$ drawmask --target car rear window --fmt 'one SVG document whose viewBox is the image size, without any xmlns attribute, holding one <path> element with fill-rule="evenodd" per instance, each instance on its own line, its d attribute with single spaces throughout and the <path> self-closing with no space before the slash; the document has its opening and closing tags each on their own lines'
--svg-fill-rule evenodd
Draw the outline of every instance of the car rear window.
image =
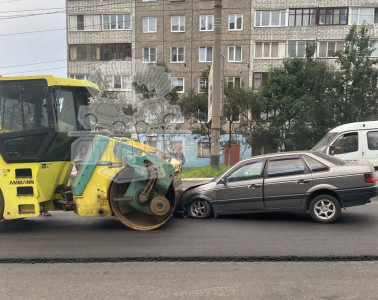
<svg viewBox="0 0 378 300">
<path fill-rule="evenodd" d="M 329 167 L 315 159 L 307 155 L 303 155 L 303 157 L 305 160 L 307 164 L 311 171 L 312 172 L 318 172 L 325 171 L 329 170 Z"/>
<path fill-rule="evenodd" d="M 332 156 L 319 152 L 311 152 L 315 155 L 325 160 L 330 162 L 335 165 L 340 166 L 345 165 L 346 163 L 346 162 L 338 158 L 336 158 Z"/>
</svg>

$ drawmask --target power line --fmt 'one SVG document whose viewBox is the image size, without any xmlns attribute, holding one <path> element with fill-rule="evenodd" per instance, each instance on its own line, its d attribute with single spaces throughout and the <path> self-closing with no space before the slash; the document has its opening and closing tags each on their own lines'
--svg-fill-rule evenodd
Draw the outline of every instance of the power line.
<svg viewBox="0 0 378 300">
<path fill-rule="evenodd" d="M 0 34 L 0 37 L 5 36 L 10 36 L 26 34 L 37 33 L 47 32 L 58 31 L 66 30 L 66 28 L 61 28 L 59 29 L 52 29 L 44 30 L 34 31 L 24 32 L 14 33 L 4 34 Z"/>
<path fill-rule="evenodd" d="M 6 1 L 1 1 L 0 4 L 2 3 L 6 3 L 11 2 L 22 1 L 20 0 L 10 0 Z"/>
<path fill-rule="evenodd" d="M 25 64 L 17 65 L 10 66 L 0 67 L 0 69 L 12 68 L 17 67 L 33 65 L 41 64 L 45 64 L 55 62 L 63 61 L 67 61 L 67 59 L 60 59 L 58 60 L 54 60 L 41 62 Z"/>
<path fill-rule="evenodd" d="M 7 75 L 20 74 L 29 73 L 43 71 L 58 69 L 64 69 L 68 67 L 64 66 L 65 67 L 57 67 L 44 69 L 34 70 L 26 71 L 18 72 L 6 73 L 3 75 L 5 75 L 9 76 Z"/>
<path fill-rule="evenodd" d="M 94 7 L 98 7 L 111 6 L 119 4 L 123 4 L 126 2 L 118 2 L 116 3 L 107 4 L 88 6 L 76 7 L 72 7 L 68 9 L 66 8 L 62 8 L 61 10 L 57 10 L 52 12 L 37 13 L 31 14 L 16 15 L 4 16 L 0 17 L 0 20 L 5 20 L 19 18 L 46 15 L 63 13 L 79 13 L 79 10 L 84 9 L 86 9 Z M 181 11 L 189 11 L 187 12 L 196 11 L 200 11 L 213 10 L 213 6 L 209 8 L 187 9 L 180 9 L 176 8 L 172 9 L 161 9 L 157 10 L 155 9 L 152 11 L 156 12 L 160 12 Z M 57 9 L 55 8 L 51 8 L 49 9 L 44 9 L 28 10 L 12 11 L 14 12 L 33 11 L 48 10 Z M 242 9 L 239 7 L 230 7 L 226 8 L 225 6 L 224 10 L 229 9 Z M 157 6 L 161 6 L 161 4 L 155 4 L 148 6 L 150 7 L 154 5 Z M 72 11 L 68 12 L 68 10 Z M 132 0 L 135 1 L 137 0 Z M 56 8 L 59 9 L 61 8 Z"/>
</svg>

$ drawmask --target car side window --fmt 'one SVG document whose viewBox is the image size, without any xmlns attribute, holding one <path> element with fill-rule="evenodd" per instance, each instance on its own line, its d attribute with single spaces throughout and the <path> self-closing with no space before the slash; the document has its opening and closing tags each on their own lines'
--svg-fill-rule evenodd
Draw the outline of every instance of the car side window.
<svg viewBox="0 0 378 300">
<path fill-rule="evenodd" d="M 358 151 L 359 147 L 358 140 L 358 132 L 351 132 L 349 133 L 343 134 L 339 136 L 333 144 L 334 148 L 334 154 L 342 154 L 347 153 L 354 152 Z"/>
<path fill-rule="evenodd" d="M 231 182 L 247 180 L 255 179 L 263 177 L 262 176 L 263 168 L 264 164 L 264 160 L 257 160 L 259 161 L 255 161 L 248 163 L 247 163 L 241 166 L 228 175 L 226 179 L 226 182 Z"/>
<path fill-rule="evenodd" d="M 370 150 L 378 150 L 378 131 L 369 131 L 368 133 L 367 131 L 368 148 Z"/>
<path fill-rule="evenodd" d="M 308 166 L 312 173 L 313 172 L 318 172 L 325 171 L 329 170 L 329 167 L 315 159 L 307 155 L 303 155 L 303 157 Z"/>
<path fill-rule="evenodd" d="M 282 156 L 274 157 L 269 159 L 267 174 L 268 177 L 289 176 L 299 174 L 304 174 L 306 171 L 306 167 L 301 157 L 297 155 L 293 156 L 289 156 L 285 155 L 286 156 Z"/>
</svg>

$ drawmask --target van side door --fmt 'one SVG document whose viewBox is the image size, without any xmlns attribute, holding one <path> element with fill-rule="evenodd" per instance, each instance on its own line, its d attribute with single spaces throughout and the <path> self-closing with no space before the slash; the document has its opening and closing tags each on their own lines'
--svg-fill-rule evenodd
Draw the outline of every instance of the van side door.
<svg viewBox="0 0 378 300">
<path fill-rule="evenodd" d="M 373 164 L 377 169 L 378 165 L 378 129 L 373 129 L 365 132 L 364 133 L 365 137 L 364 137 L 367 141 L 365 148 L 364 159 L 369 161 L 373 163 Z"/>
</svg>

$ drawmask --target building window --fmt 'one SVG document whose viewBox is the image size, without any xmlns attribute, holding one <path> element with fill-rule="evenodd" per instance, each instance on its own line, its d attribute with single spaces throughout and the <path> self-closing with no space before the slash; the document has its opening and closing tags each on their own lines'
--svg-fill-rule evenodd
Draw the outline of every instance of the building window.
<svg viewBox="0 0 378 300">
<path fill-rule="evenodd" d="M 200 31 L 213 31 L 213 25 L 214 19 L 213 15 L 200 15 Z"/>
<path fill-rule="evenodd" d="M 228 62 L 241 62 L 242 60 L 242 47 L 240 46 L 229 46 L 228 49 Z"/>
<path fill-rule="evenodd" d="M 348 16 L 348 9 L 346 8 L 323 8 L 319 9 L 319 25 L 345 25 L 347 24 Z"/>
<path fill-rule="evenodd" d="M 197 147 L 198 145 L 198 153 L 197 157 L 200 158 L 206 158 L 210 157 L 210 143 L 208 142 L 198 142 Z"/>
<path fill-rule="evenodd" d="M 253 89 L 255 90 L 259 90 L 261 88 L 263 79 L 263 73 L 261 72 L 254 72 L 253 75 Z"/>
<path fill-rule="evenodd" d="M 283 58 L 284 56 L 284 49 L 285 49 L 281 43 L 277 42 L 259 42 L 255 44 L 255 58 Z"/>
<path fill-rule="evenodd" d="M 374 50 L 371 55 L 371 56 L 376 57 L 378 57 L 378 41 L 375 41 L 373 46 Z"/>
<path fill-rule="evenodd" d="M 177 62 L 184 62 L 185 60 L 185 47 L 172 47 L 171 50 L 171 61 L 172 63 Z"/>
<path fill-rule="evenodd" d="M 87 79 L 87 75 L 83 74 L 70 74 L 69 77 L 74 79 L 85 80 Z"/>
<path fill-rule="evenodd" d="M 171 31 L 174 32 L 185 32 L 185 16 L 172 16 L 171 19 Z"/>
<path fill-rule="evenodd" d="M 351 8 L 351 12 L 350 21 L 351 24 L 356 24 L 360 25 L 364 24 L 365 21 L 366 23 L 367 24 L 371 24 L 378 23 L 374 21 L 377 16 L 376 17 L 377 8 Z"/>
<path fill-rule="evenodd" d="M 269 10 L 263 11 L 257 10 L 255 16 L 255 27 L 268 27 L 285 26 L 286 20 L 286 10 Z"/>
<path fill-rule="evenodd" d="M 109 88 L 113 90 L 132 91 L 132 85 L 131 76 L 129 75 L 105 75 L 104 78 L 107 83 Z"/>
<path fill-rule="evenodd" d="M 227 85 L 229 88 L 233 88 L 237 87 L 240 88 L 241 86 L 241 78 L 239 77 L 228 77 L 227 80 Z"/>
<path fill-rule="evenodd" d="M 99 15 L 72 15 L 70 16 L 69 17 L 69 30 L 72 31 L 77 31 L 75 30 L 82 31 L 92 31 L 96 30 L 100 31 L 101 29 L 101 16 Z"/>
<path fill-rule="evenodd" d="M 288 25 L 291 26 L 299 26 L 303 27 L 310 26 L 315 26 L 316 24 L 316 18 L 317 16 L 316 9 L 290 9 L 289 12 L 289 18 Z"/>
<path fill-rule="evenodd" d="M 326 42 L 320 42 L 319 45 L 319 57 L 334 57 L 335 55 L 336 51 L 343 51 L 344 46 L 344 42 L 342 41 L 328 41 Z"/>
<path fill-rule="evenodd" d="M 156 63 L 157 61 L 157 52 L 156 47 L 147 47 L 143 48 L 143 62 L 146 63 Z"/>
<path fill-rule="evenodd" d="M 203 93 L 206 92 L 208 85 L 207 86 L 208 80 L 208 78 L 206 77 L 199 77 L 198 84 L 198 91 L 199 93 Z"/>
<path fill-rule="evenodd" d="M 143 17 L 143 33 L 154 32 L 156 32 L 156 22 L 157 18 L 153 17 Z"/>
<path fill-rule="evenodd" d="M 199 61 L 202 62 L 212 62 L 213 47 L 211 46 L 202 46 L 204 47 L 200 47 L 199 52 Z"/>
<path fill-rule="evenodd" d="M 300 57 L 302 58 L 306 56 L 306 48 L 314 45 L 314 42 L 312 41 L 288 41 L 288 51 L 287 56 L 290 57 Z"/>
<path fill-rule="evenodd" d="M 103 15 L 103 29 L 106 30 L 130 30 L 131 28 L 131 19 L 130 14 L 107 14 Z"/>
<path fill-rule="evenodd" d="M 230 31 L 237 30 L 242 30 L 243 28 L 243 15 L 241 14 L 230 14 L 229 17 L 229 21 L 228 28 Z"/>
<path fill-rule="evenodd" d="M 172 76 L 171 81 L 172 88 L 175 88 L 178 93 L 184 93 L 184 78 L 182 77 L 173 77 Z"/>
<path fill-rule="evenodd" d="M 70 60 L 73 61 L 100 61 L 101 59 L 101 45 L 70 45 Z"/>
<path fill-rule="evenodd" d="M 131 50 L 131 43 L 128 43 L 124 44 L 107 44 L 101 45 L 101 60 L 103 61 L 118 60 L 131 60 L 132 55 Z"/>
</svg>

